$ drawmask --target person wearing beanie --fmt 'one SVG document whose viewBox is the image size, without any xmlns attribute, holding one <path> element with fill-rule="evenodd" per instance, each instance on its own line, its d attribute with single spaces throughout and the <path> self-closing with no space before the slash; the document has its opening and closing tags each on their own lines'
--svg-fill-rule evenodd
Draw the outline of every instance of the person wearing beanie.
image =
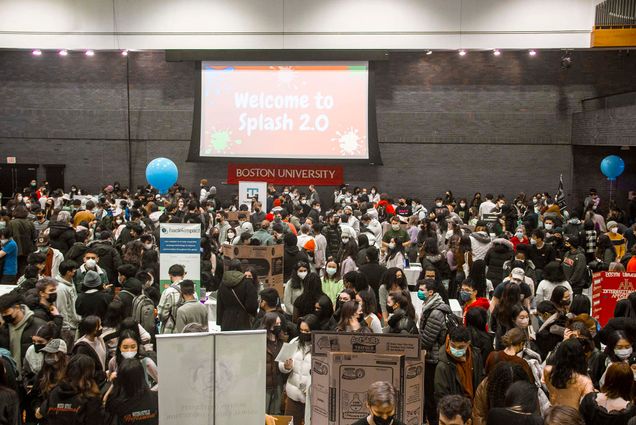
<svg viewBox="0 0 636 425">
<path fill-rule="evenodd" d="M 619 227 L 617 222 L 613 221 L 608 221 L 607 226 L 608 232 L 606 233 L 610 239 L 615 250 L 616 254 L 616 262 L 620 262 L 620 261 L 626 253 L 627 249 L 627 244 L 625 239 L 622 234 L 619 233 Z"/>
<path fill-rule="evenodd" d="M 284 281 L 287 282 L 290 278 L 294 267 L 300 260 L 309 263 L 309 259 L 307 253 L 299 249 L 297 245 L 298 241 L 297 236 L 292 233 L 286 233 L 284 237 L 284 254 L 283 265 Z"/>
<path fill-rule="evenodd" d="M 586 259 L 584 250 L 580 246 L 578 237 L 574 235 L 566 235 L 564 238 L 565 252 L 562 264 L 563 271 L 566 279 L 570 284 L 573 290 L 574 294 L 581 294 L 587 285 L 586 279 L 587 277 Z"/>
<path fill-rule="evenodd" d="M 96 271 L 90 270 L 85 274 L 82 286 L 83 292 L 78 295 L 75 305 L 77 314 L 84 317 L 91 315 L 95 315 L 103 319 L 108 308 L 108 304 L 112 301 L 113 297 L 112 292 L 104 290 L 101 276 Z"/>
<path fill-rule="evenodd" d="M 32 343 L 32 339 L 38 329 L 47 322 L 35 316 L 28 306 L 24 304 L 21 296 L 16 293 L 12 292 L 7 294 L 0 296 L 0 311 L 3 323 L 0 327 L 0 340 L 4 342 L 3 347 L 9 349 L 13 358 L 16 363 L 16 371 L 22 370 L 22 363 L 29 347 Z"/>
</svg>

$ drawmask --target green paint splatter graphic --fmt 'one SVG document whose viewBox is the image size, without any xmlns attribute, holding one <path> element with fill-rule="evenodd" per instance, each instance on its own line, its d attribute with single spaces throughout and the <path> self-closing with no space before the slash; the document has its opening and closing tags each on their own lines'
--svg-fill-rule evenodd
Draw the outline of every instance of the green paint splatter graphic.
<svg viewBox="0 0 636 425">
<path fill-rule="evenodd" d="M 229 130 L 225 130 L 223 131 L 216 131 L 211 134 L 211 142 L 213 149 L 218 152 L 222 152 L 228 149 L 231 141 L 231 135 Z"/>
</svg>

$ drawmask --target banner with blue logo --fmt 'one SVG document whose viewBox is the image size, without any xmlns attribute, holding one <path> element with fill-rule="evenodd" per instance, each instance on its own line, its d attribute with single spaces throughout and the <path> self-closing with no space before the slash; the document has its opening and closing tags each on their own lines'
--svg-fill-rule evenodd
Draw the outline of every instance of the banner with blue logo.
<svg viewBox="0 0 636 425">
<path fill-rule="evenodd" d="M 160 260 L 160 285 L 161 291 L 169 287 L 171 283 L 168 271 L 171 266 L 177 264 L 182 265 L 185 269 L 186 274 L 185 279 L 191 280 L 195 283 L 197 292 L 201 297 L 200 282 L 200 254 L 201 224 L 197 223 L 161 223 L 160 228 L 159 248 Z"/>
</svg>

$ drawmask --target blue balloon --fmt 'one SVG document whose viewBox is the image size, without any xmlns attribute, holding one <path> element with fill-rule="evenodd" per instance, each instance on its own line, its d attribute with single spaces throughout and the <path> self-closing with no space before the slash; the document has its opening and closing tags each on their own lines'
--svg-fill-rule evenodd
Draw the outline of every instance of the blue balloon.
<svg viewBox="0 0 636 425">
<path fill-rule="evenodd" d="M 614 180 L 624 172 L 625 166 L 623 159 L 615 155 L 611 155 L 606 157 L 601 161 L 600 168 L 603 174 L 610 180 Z"/>
<path fill-rule="evenodd" d="M 153 160 L 147 165 L 146 172 L 146 178 L 148 183 L 159 190 L 162 193 L 166 193 L 171 186 L 178 180 L 178 169 L 174 162 L 169 159 L 161 157 Z"/>
</svg>

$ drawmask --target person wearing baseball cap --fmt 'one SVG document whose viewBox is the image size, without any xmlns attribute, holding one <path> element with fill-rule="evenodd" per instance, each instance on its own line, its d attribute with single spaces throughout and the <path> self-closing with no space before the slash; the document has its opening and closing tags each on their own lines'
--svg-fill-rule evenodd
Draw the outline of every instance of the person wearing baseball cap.
<svg viewBox="0 0 636 425">
<path fill-rule="evenodd" d="M 607 226 L 608 232 L 606 233 L 612 242 L 616 253 L 616 262 L 620 262 L 620 261 L 627 251 L 627 244 L 625 239 L 622 234 L 619 233 L 619 224 L 615 221 L 608 221 Z"/>
<path fill-rule="evenodd" d="M 41 273 L 42 276 L 52 277 L 55 278 L 59 273 L 59 267 L 62 261 L 64 261 L 64 255 L 60 250 L 56 249 L 51 246 L 49 237 L 47 233 L 43 233 L 37 238 L 36 242 L 37 252 L 44 254 L 46 257 L 46 264 L 44 269 Z"/>
<path fill-rule="evenodd" d="M 66 354 L 67 352 L 67 345 L 65 341 L 61 339 L 51 339 L 47 344 L 41 351 L 45 353 L 53 354 L 57 353 L 61 353 Z"/>
</svg>

